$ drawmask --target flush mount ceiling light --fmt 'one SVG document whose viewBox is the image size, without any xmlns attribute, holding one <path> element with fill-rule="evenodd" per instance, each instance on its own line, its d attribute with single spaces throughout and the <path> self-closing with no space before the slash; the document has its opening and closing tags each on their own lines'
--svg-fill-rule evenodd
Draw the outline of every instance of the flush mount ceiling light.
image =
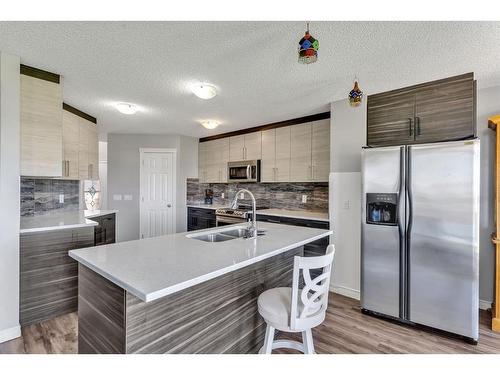
<svg viewBox="0 0 500 375">
<path fill-rule="evenodd" d="M 129 103 L 117 103 L 116 105 L 115 103 L 115 108 L 120 112 L 124 114 L 130 115 L 135 114 L 138 110 L 137 106 L 134 105 Z"/>
<path fill-rule="evenodd" d="M 207 83 L 196 83 L 192 85 L 191 86 L 191 91 L 198 97 L 206 100 L 211 99 L 217 95 L 217 90 L 215 86 L 211 84 Z"/>
<path fill-rule="evenodd" d="M 218 121 L 214 120 L 204 120 L 200 122 L 202 126 L 209 130 L 214 129 L 219 126 L 220 123 Z"/>
</svg>

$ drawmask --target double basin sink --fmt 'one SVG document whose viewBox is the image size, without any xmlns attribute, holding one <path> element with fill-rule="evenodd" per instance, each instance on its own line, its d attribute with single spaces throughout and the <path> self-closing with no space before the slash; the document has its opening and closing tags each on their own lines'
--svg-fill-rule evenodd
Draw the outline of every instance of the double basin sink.
<svg viewBox="0 0 500 375">
<path fill-rule="evenodd" d="M 221 229 L 220 231 L 207 233 L 196 233 L 191 235 L 187 235 L 188 238 L 190 238 L 206 242 L 222 242 L 239 238 L 249 238 L 249 232 L 247 228 L 228 228 L 226 229 Z M 258 231 L 259 236 L 265 233 L 262 231 Z"/>
</svg>

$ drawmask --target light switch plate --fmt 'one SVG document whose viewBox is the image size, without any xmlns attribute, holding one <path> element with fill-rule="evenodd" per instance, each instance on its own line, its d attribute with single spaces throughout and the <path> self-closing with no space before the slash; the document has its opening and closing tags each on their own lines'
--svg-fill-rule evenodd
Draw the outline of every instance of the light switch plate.
<svg viewBox="0 0 500 375">
<path fill-rule="evenodd" d="M 113 200 L 116 201 L 121 201 L 122 199 L 122 195 L 120 194 L 114 194 L 113 196 Z"/>
<path fill-rule="evenodd" d="M 302 203 L 307 203 L 307 196 L 308 195 L 304 194 L 302 196 Z"/>
<path fill-rule="evenodd" d="M 62 204 L 64 203 L 64 194 L 59 194 L 59 203 Z"/>
<path fill-rule="evenodd" d="M 350 202 L 351 201 L 348 200 L 344 201 L 343 206 L 343 208 L 347 210 L 350 209 Z"/>
<path fill-rule="evenodd" d="M 133 198 L 133 196 L 131 195 L 124 195 L 123 198 L 125 201 L 131 201 Z"/>
<path fill-rule="evenodd" d="M 225 194 L 223 193 L 221 193 L 221 198 L 224 199 L 225 198 Z"/>
</svg>

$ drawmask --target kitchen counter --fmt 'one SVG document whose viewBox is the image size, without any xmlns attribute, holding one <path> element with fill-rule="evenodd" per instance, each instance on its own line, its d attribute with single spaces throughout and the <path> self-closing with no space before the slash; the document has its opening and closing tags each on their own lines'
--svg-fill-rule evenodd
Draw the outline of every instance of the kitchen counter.
<svg viewBox="0 0 500 375">
<path fill-rule="evenodd" d="M 201 241 L 190 237 L 197 234 L 221 231 L 221 228 L 208 229 L 120 243 L 70 251 L 69 255 L 82 264 L 145 302 L 149 302 L 258 262 L 330 235 L 332 231 L 313 228 L 302 228 L 298 231 L 296 226 L 283 225 L 271 223 L 259 223 L 258 227 L 267 231 L 266 234 L 255 239 L 247 239 L 239 238 L 227 241 L 214 243 Z M 224 230 L 246 226 L 241 224 L 224 226 Z"/>
<path fill-rule="evenodd" d="M 306 211 L 293 210 L 277 209 L 263 209 L 261 210 L 257 210 L 257 214 L 272 216 L 286 217 L 299 219 L 312 220 L 322 221 L 329 222 L 329 217 L 328 213 L 324 212 Z"/>
<path fill-rule="evenodd" d="M 231 206 L 230 205 L 230 203 L 224 204 L 198 204 L 194 203 L 196 204 L 187 204 L 187 207 L 195 208 L 208 209 L 215 210 L 219 208 L 223 208 Z"/>
<path fill-rule="evenodd" d="M 67 211 L 27 217 L 21 217 L 20 226 L 20 233 L 26 233 L 41 232 L 45 231 L 75 228 L 98 225 L 97 221 L 89 220 L 92 218 L 119 212 L 116 210 L 76 210 L 74 211 Z"/>
</svg>

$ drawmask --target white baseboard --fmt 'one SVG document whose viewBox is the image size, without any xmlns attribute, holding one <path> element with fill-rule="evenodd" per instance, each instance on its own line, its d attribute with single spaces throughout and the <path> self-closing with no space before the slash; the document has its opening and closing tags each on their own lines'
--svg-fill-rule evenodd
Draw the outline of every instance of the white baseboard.
<svg viewBox="0 0 500 375">
<path fill-rule="evenodd" d="M 487 310 L 491 308 L 492 306 L 492 302 L 490 301 L 483 300 L 479 300 L 479 308 L 482 310 Z"/>
<path fill-rule="evenodd" d="M 0 343 L 8 341 L 16 338 L 21 336 L 21 330 L 20 325 L 17 325 L 17 326 L 5 329 L 0 331 Z"/>
<path fill-rule="evenodd" d="M 360 291 L 350 288 L 342 286 L 336 285 L 331 285 L 331 291 L 357 300 L 360 300 Z"/>
</svg>

